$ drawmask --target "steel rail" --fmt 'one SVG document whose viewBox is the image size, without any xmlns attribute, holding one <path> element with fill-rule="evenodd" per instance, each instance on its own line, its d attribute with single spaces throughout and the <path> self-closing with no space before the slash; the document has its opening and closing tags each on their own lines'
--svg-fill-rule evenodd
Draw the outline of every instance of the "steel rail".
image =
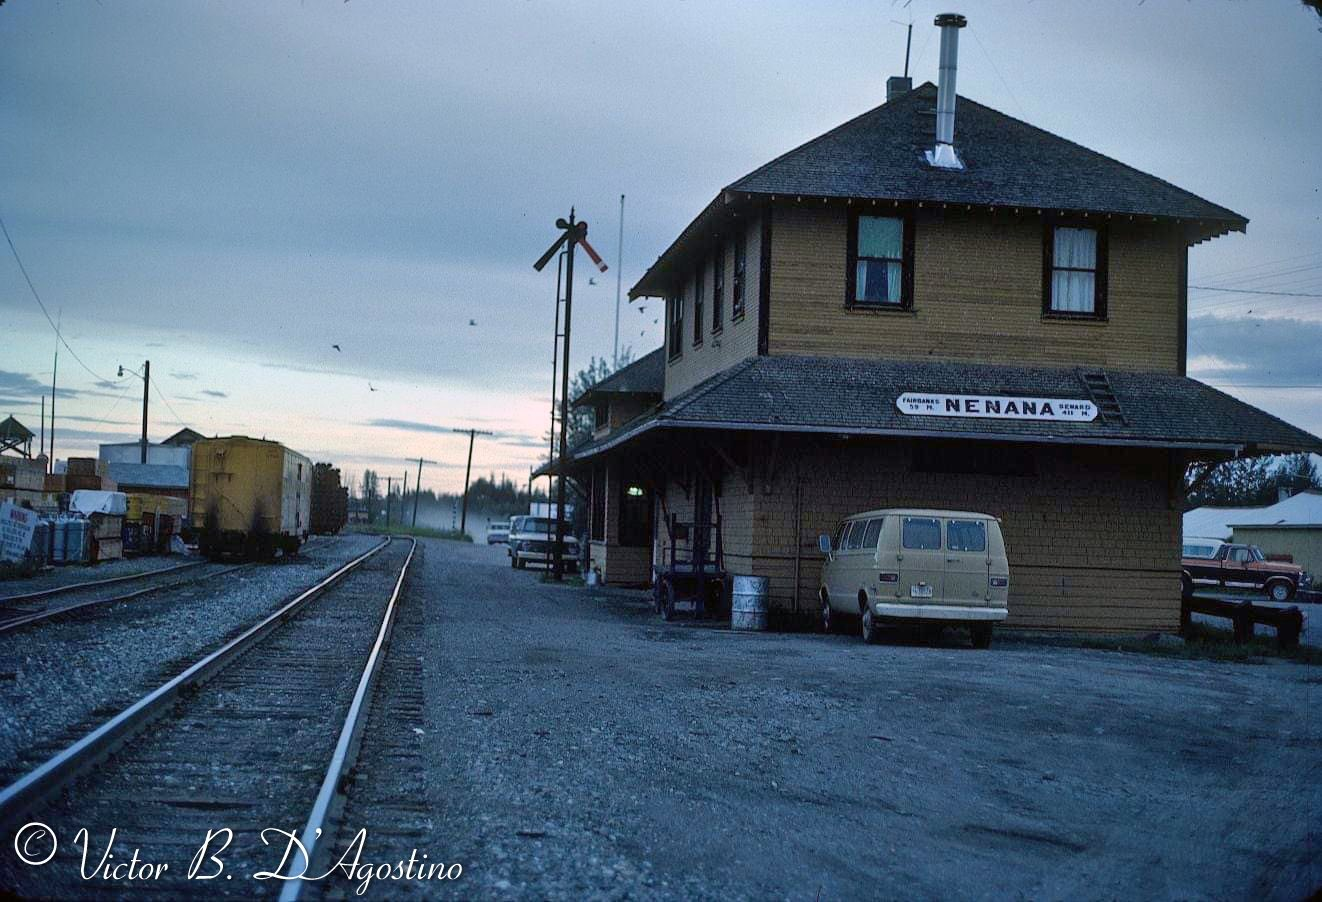
<svg viewBox="0 0 1322 902">
<path fill-rule="evenodd" d="M 129 600 L 134 598 L 215 578 L 251 566 L 247 564 L 239 564 L 225 569 L 187 579 L 144 587 L 122 595 L 100 598 L 94 598 L 61 607 L 32 612 L 9 620 L 0 621 L 0 635 L 32 623 L 79 611 L 85 608 Z M 6 612 L 0 610 L 0 615 Z"/>
<path fill-rule="evenodd" d="M 417 549 L 417 539 L 413 538 L 409 553 L 402 567 L 385 611 L 377 637 L 370 651 L 318 794 L 300 839 L 302 845 L 282 878 L 286 881 L 279 897 L 280 902 L 297 902 L 305 882 L 297 877 L 306 872 L 316 858 L 318 838 L 326 837 L 326 828 L 333 806 L 342 799 L 344 780 L 355 761 L 367 720 L 366 710 L 385 656 L 384 652 L 392 632 L 398 600 L 406 574 Z M 294 868 L 301 859 L 303 868 L 295 875 Z"/>
<path fill-rule="evenodd" d="M 208 561 L 192 561 L 168 567 L 160 568 L 99 580 L 94 580 L 66 585 L 29 593 L 0 597 L 0 604 L 25 601 L 31 601 L 82 589 L 139 579 L 199 566 Z"/>
<path fill-rule="evenodd" d="M 387 546 L 392 541 L 388 538 L 365 553 L 350 561 L 258 623 L 137 701 L 31 771 L 0 791 L 0 826 L 6 826 L 32 805 L 79 774 L 157 716 L 186 691 L 206 681 L 293 616 L 311 600 Z"/>
</svg>

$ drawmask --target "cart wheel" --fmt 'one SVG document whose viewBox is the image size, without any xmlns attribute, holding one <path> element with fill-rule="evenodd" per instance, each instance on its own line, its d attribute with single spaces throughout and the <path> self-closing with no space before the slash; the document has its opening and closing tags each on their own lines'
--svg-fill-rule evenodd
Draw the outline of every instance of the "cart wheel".
<svg viewBox="0 0 1322 902">
<path fill-rule="evenodd" d="M 664 621 L 672 621 L 675 617 L 675 590 L 672 582 L 667 581 L 665 585 L 665 592 L 661 614 Z"/>
<path fill-rule="evenodd" d="M 654 613 L 661 614 L 664 608 L 664 602 L 665 580 L 659 577 L 653 586 L 653 597 Z"/>
</svg>

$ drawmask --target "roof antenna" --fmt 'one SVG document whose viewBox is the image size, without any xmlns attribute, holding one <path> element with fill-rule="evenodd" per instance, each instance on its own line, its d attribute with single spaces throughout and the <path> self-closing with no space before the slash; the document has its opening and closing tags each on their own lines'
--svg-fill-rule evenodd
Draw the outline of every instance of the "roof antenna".
<svg viewBox="0 0 1322 902">
<path fill-rule="evenodd" d="M 899 24 L 907 27 L 904 75 L 900 77 L 893 76 L 888 78 L 886 100 L 889 102 L 909 92 L 912 88 L 912 82 L 909 76 L 910 56 L 913 24 L 911 18 L 909 22 L 905 23 L 898 20 L 890 20 L 894 24 Z"/>
</svg>

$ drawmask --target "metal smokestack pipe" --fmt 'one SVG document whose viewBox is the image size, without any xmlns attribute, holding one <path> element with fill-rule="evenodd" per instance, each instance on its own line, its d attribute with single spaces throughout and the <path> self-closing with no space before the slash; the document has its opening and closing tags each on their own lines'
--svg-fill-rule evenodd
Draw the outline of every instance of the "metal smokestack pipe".
<svg viewBox="0 0 1322 902">
<path fill-rule="evenodd" d="M 936 127 L 936 147 L 927 154 L 930 165 L 945 168 L 964 168 L 953 148 L 956 101 L 956 79 L 958 48 L 958 31 L 967 25 L 967 20 L 962 14 L 946 13 L 935 16 L 935 25 L 941 29 Z"/>
</svg>

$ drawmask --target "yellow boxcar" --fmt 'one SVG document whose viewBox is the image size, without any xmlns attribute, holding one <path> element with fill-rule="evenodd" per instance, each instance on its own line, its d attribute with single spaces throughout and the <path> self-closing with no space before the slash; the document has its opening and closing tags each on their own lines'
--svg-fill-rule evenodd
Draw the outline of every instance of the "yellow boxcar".
<svg viewBox="0 0 1322 902">
<path fill-rule="evenodd" d="M 272 558 L 277 548 L 293 554 L 309 533 L 312 468 L 310 459 L 274 441 L 238 436 L 198 440 L 192 448 L 191 481 L 191 522 L 198 531 L 199 551 L 212 557 L 235 552 L 249 558 Z"/>
</svg>

